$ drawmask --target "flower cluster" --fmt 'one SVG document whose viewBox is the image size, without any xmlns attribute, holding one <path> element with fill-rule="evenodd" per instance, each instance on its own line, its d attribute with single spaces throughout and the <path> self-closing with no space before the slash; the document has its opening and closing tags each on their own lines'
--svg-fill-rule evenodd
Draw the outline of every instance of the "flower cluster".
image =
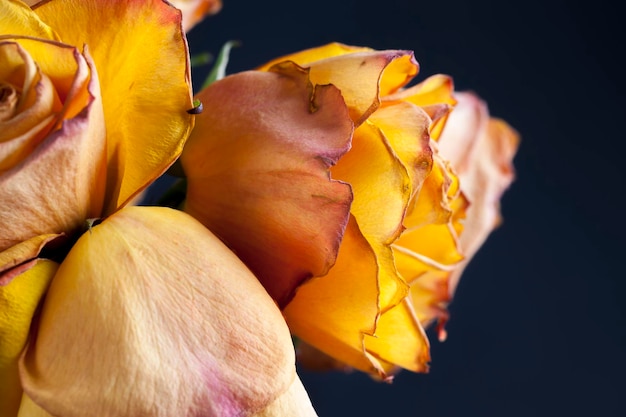
<svg viewBox="0 0 626 417">
<path fill-rule="evenodd" d="M 193 96 L 185 31 L 221 6 L 220 1 L 106 0 L 53 0 L 27 3 L 9 0 L 0 3 L 0 416 L 72 416 L 76 415 L 153 416 L 311 416 L 316 415 L 295 370 L 294 335 L 301 362 L 355 368 L 387 381 L 400 369 L 425 372 L 430 358 L 425 330 L 435 322 L 443 339 L 448 306 L 463 269 L 499 221 L 499 199 L 513 178 L 512 162 L 517 146 L 517 134 L 504 122 L 490 117 L 485 104 L 474 94 L 455 92 L 451 78 L 439 74 L 412 85 L 419 68 L 411 51 L 380 51 L 335 43 L 278 58 L 254 70 L 226 76 Z M 183 204 L 175 208 L 136 205 L 144 191 L 179 160 L 186 184 Z"/>
</svg>

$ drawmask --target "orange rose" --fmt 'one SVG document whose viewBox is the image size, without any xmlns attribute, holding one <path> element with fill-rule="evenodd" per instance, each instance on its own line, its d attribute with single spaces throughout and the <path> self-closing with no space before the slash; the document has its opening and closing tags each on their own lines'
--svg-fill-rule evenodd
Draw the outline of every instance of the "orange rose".
<svg viewBox="0 0 626 417">
<path fill-rule="evenodd" d="M 437 150 L 436 142 L 456 101 L 450 77 L 434 76 L 410 88 L 404 88 L 418 72 L 417 64 L 409 51 L 378 51 L 332 44 L 277 59 L 259 68 L 270 73 L 249 72 L 228 77 L 212 85 L 198 95 L 203 102 L 216 103 L 201 116 L 183 152 L 182 162 L 189 181 L 185 209 L 222 238 L 248 265 L 280 305 L 293 334 L 342 362 L 386 379 L 398 367 L 425 372 L 429 358 L 429 345 L 423 329 L 436 316 L 422 313 L 434 296 L 440 310 L 449 298 L 442 299 L 441 286 L 425 285 L 421 295 L 418 290 L 429 273 L 454 270 L 464 257 L 458 238 L 469 197 L 462 193 L 453 167 Z M 354 127 L 351 143 L 344 138 L 349 128 L 333 129 L 324 115 L 334 107 L 336 126 L 348 117 Z M 319 100 L 318 92 L 340 90 L 347 111 L 339 104 Z M 325 121 L 325 128 L 318 131 L 308 128 L 316 116 Z"/>
</svg>

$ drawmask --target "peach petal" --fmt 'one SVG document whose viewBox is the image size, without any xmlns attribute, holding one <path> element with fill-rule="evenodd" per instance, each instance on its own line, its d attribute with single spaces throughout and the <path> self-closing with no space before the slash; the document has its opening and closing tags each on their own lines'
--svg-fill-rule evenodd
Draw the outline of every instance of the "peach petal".
<svg viewBox="0 0 626 417">
<path fill-rule="evenodd" d="M 37 335 L 30 343 L 20 362 L 20 374 L 25 394 L 48 413 L 66 417 L 90 415 L 133 416 L 235 416 L 248 415 L 264 409 L 289 390 L 295 378 L 294 352 L 289 331 L 279 310 L 258 281 L 235 255 L 201 224 L 183 212 L 161 207 L 127 207 L 109 217 L 79 239 L 61 265 L 50 287 L 43 306 Z"/>
<path fill-rule="evenodd" d="M 280 73 L 248 72 L 228 77 L 213 84 L 197 96 L 205 104 L 182 156 L 182 163 L 189 182 L 185 210 L 198 219 L 227 243 L 255 273 L 280 306 L 286 305 L 299 285 L 311 277 L 325 275 L 334 262 L 348 217 L 352 194 L 348 185 L 330 179 L 329 168 L 349 149 L 352 127 L 345 105 L 338 90 L 331 86 L 310 87 L 305 71 L 292 65 L 282 68 Z"/>
<path fill-rule="evenodd" d="M 106 157 L 106 147 L 103 118 L 97 75 L 88 54 L 84 56 L 74 49 L 74 57 L 78 66 L 76 79 L 86 78 L 90 74 L 88 103 L 77 116 L 64 122 L 60 129 L 53 132 L 26 158 L 18 165 L 0 175 L 0 189 L 2 193 L 3 203 L 0 207 L 0 230 L 5 231 L 0 238 L 0 251 L 38 235 L 53 233 L 70 233 L 82 228 L 86 219 L 100 216 L 102 209 L 102 203 Z"/>
<path fill-rule="evenodd" d="M 440 140 L 441 154 L 450 159 L 457 169 L 462 191 L 469 201 L 469 206 L 463 232 L 460 238 L 460 245 L 466 257 L 466 261 L 455 270 L 450 278 L 449 292 L 453 294 L 464 268 L 500 221 L 500 200 L 504 191 L 508 188 L 514 178 L 512 162 L 519 143 L 519 135 L 507 124 L 500 120 L 490 118 L 486 104 L 472 93 L 457 93 L 459 103 L 451 116 Z"/>
</svg>

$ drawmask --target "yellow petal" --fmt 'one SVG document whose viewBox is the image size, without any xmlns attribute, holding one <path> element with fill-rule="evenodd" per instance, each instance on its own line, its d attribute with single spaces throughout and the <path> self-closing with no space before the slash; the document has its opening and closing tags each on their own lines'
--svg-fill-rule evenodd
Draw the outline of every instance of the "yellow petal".
<svg viewBox="0 0 626 417">
<path fill-rule="evenodd" d="M 296 295 L 283 311 L 292 332 L 301 339 L 329 355 L 358 369 L 375 374 L 379 373 L 377 362 L 371 361 L 364 350 L 363 339 L 365 334 L 373 334 L 379 314 L 378 301 L 379 292 L 377 260 L 369 244 L 360 232 L 353 217 L 351 217 L 338 254 L 336 263 L 326 276 L 310 280 L 299 288 Z"/>
<path fill-rule="evenodd" d="M 310 79 L 313 84 L 332 84 L 339 88 L 350 111 L 350 115 L 357 126 L 364 122 L 372 112 L 376 110 L 380 104 L 380 96 L 396 90 L 408 83 L 419 70 L 412 53 L 408 51 L 392 50 L 384 51 L 371 51 L 350 53 L 304 64 L 296 60 L 295 63 L 310 69 Z M 283 64 L 277 63 L 278 68 Z"/>
<path fill-rule="evenodd" d="M 447 118 L 449 111 L 453 108 L 456 103 L 454 96 L 454 87 L 452 78 L 445 75 L 438 74 L 428 78 L 416 85 L 406 89 L 398 91 L 384 98 L 385 101 L 393 103 L 399 101 L 409 102 L 419 106 L 425 108 L 433 120 L 430 130 L 431 139 L 438 140 Z M 438 113 L 436 117 L 433 113 Z"/>
<path fill-rule="evenodd" d="M 247 264 L 282 307 L 290 300 L 295 289 L 310 277 L 325 275 L 333 263 L 347 222 L 352 193 L 348 185 L 330 179 L 329 168 L 349 149 L 352 127 L 345 105 L 337 89 L 331 86 L 321 86 L 311 89 L 305 72 L 292 65 L 280 73 L 248 72 L 227 77 L 213 84 L 198 95 L 205 107 L 181 157 L 188 182 L 187 199 L 185 209 L 223 239 Z"/>
<path fill-rule="evenodd" d="M 393 153 L 404 166 L 410 178 L 411 188 L 411 198 L 420 190 L 425 179 L 431 173 L 433 162 L 432 150 L 430 146 L 429 130 L 430 120 L 427 114 L 420 108 L 409 103 L 400 102 L 393 105 L 381 108 L 371 115 L 370 120 L 384 135 Z"/>
<path fill-rule="evenodd" d="M 448 222 L 452 215 L 452 210 L 450 207 L 450 201 L 458 192 L 458 179 L 451 169 L 450 164 L 443 160 L 436 150 L 433 156 L 433 163 L 431 171 L 424 181 L 418 194 L 414 196 L 409 205 L 405 219 L 404 224 L 407 228 L 412 229 L 418 228 L 430 224 L 444 224 Z M 433 142 L 431 142 L 432 149 L 437 149 Z"/>
<path fill-rule="evenodd" d="M 192 127 L 194 117 L 186 112 L 193 107 L 187 47 L 179 11 L 165 1 L 157 0 L 138 2 L 125 2 L 94 0 L 59 0 L 36 4 L 34 11 L 58 32 L 63 42 L 80 47 L 87 44 L 98 70 L 106 125 L 109 166 L 106 200 L 109 204 L 105 213 L 110 213 L 122 206 L 168 168 L 180 154 L 184 142 Z"/>
<path fill-rule="evenodd" d="M 140 416 L 234 416 L 247 415 L 267 407 L 289 389 L 295 377 L 294 353 L 289 331 L 279 310 L 258 281 L 232 252 L 202 225 L 185 213 L 161 207 L 128 207 L 111 216 L 80 238 L 62 263 L 49 289 L 41 314 L 37 338 L 31 342 L 20 364 L 20 374 L 25 393 L 39 406 L 53 415 Z"/>
<path fill-rule="evenodd" d="M 53 233 L 71 233 L 83 227 L 85 219 L 99 217 L 102 211 L 106 157 L 106 143 L 102 107 L 96 73 L 88 54 L 82 55 L 75 49 L 53 43 L 23 40 L 40 52 L 50 51 L 49 62 L 55 57 L 63 65 L 73 69 L 74 82 L 67 90 L 67 100 L 73 104 L 66 104 L 61 113 L 68 112 L 65 116 L 71 116 L 80 108 L 79 113 L 63 122 L 59 128 L 46 136 L 40 144 L 17 165 L 0 174 L 0 193 L 2 200 L 0 207 L 0 228 L 3 232 L 0 242 L 0 251 L 38 235 Z"/>
<path fill-rule="evenodd" d="M 187 32 L 192 29 L 195 25 L 204 19 L 208 15 L 214 14 L 220 11 L 222 4 L 221 0 L 171 0 L 170 2 L 177 8 L 181 10 L 183 17 L 183 28 L 185 32 Z"/>
<path fill-rule="evenodd" d="M 18 243 L 18 244 L 0 252 L 0 285 L 6 285 L 16 276 L 27 270 L 32 266 L 31 262 L 36 262 L 37 257 L 45 246 L 46 244 L 62 236 L 58 234 L 44 234 L 29 239 Z"/>
<path fill-rule="evenodd" d="M 0 82 L 2 86 L 2 100 L 0 104 L 0 173 L 18 164 L 31 153 L 54 127 L 59 119 L 57 115 L 61 112 L 62 104 L 55 86 L 49 77 L 40 70 L 31 56 L 19 43 L 8 41 L 0 41 Z M 62 61 L 64 57 L 76 63 L 72 56 L 63 51 L 61 56 L 56 58 Z M 74 77 L 77 72 L 75 68 L 67 73 L 68 77 Z M 48 53 L 54 53 L 57 48 L 50 46 Z M 77 84 L 82 84 L 85 80 L 80 80 Z"/>
<path fill-rule="evenodd" d="M 346 182 L 352 186 L 354 198 L 350 211 L 355 218 L 359 228 L 370 245 L 376 256 L 380 289 L 379 308 L 383 311 L 398 303 L 408 293 L 408 286 L 397 273 L 390 245 L 399 235 L 402 230 L 402 222 L 412 191 L 412 186 L 407 169 L 393 151 L 389 142 L 383 133 L 368 121 L 355 130 L 352 149 L 331 169 L 333 177 Z"/>
<path fill-rule="evenodd" d="M 0 282 L 0 416 L 12 416 L 16 414 L 19 406 L 22 394 L 18 372 L 18 359 L 27 341 L 33 316 L 57 269 L 57 264 L 47 260 L 38 260 L 31 268 L 16 277 L 9 282 Z"/>
<path fill-rule="evenodd" d="M 3 0 L 0 4 L 0 35 L 0 39 L 6 34 L 15 35 L 28 36 L 45 39 L 54 40 L 59 40 L 59 38 L 51 27 L 42 21 L 31 9 L 28 5 L 21 1 L 17 0 Z"/>
<path fill-rule="evenodd" d="M 365 336 L 365 347 L 368 353 L 381 360 L 415 372 L 427 372 L 430 358 L 428 339 L 412 306 L 409 298 L 405 298 L 400 304 L 382 314 L 378 322 L 375 336 Z M 388 375 L 383 375 L 384 379 Z"/>
<path fill-rule="evenodd" d="M 285 61 L 291 61 L 301 66 L 308 66 L 315 61 L 357 52 L 371 52 L 372 48 L 362 47 L 356 47 L 335 42 L 321 46 L 308 49 L 279 57 L 268 62 L 256 69 L 263 71 L 268 71 L 272 66 Z"/>
</svg>

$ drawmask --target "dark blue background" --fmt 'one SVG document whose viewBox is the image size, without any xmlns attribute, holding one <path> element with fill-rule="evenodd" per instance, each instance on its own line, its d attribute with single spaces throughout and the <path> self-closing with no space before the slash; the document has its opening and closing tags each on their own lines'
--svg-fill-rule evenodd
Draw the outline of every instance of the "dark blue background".
<svg viewBox="0 0 626 417">
<path fill-rule="evenodd" d="M 564 2 L 448 1 L 349 0 L 285 1 L 225 1 L 223 9 L 189 34 L 191 53 L 205 51 L 216 53 L 225 41 L 238 39 L 243 45 L 232 52 L 229 73 L 250 69 L 274 57 L 333 41 L 382 49 L 413 49 L 421 66 L 420 79 L 439 72 L 453 75 L 458 90 L 472 89 L 488 101 L 492 114 L 508 120 L 523 136 L 516 162 L 517 180 L 502 201 L 504 224 L 495 232 L 467 270 L 452 305 L 446 343 L 433 340 L 431 373 L 425 376 L 402 372 L 391 385 L 378 383 L 361 374 L 323 374 L 300 372 L 320 417 L 397 415 L 408 416 L 624 416 L 626 334 L 624 252 L 624 164 L 623 160 L 624 88 L 623 67 L 616 65 L 623 57 L 624 30 L 617 13 L 604 0 L 575 6 Z M 199 85 L 205 74 L 198 69 L 193 80 Z"/>
</svg>

